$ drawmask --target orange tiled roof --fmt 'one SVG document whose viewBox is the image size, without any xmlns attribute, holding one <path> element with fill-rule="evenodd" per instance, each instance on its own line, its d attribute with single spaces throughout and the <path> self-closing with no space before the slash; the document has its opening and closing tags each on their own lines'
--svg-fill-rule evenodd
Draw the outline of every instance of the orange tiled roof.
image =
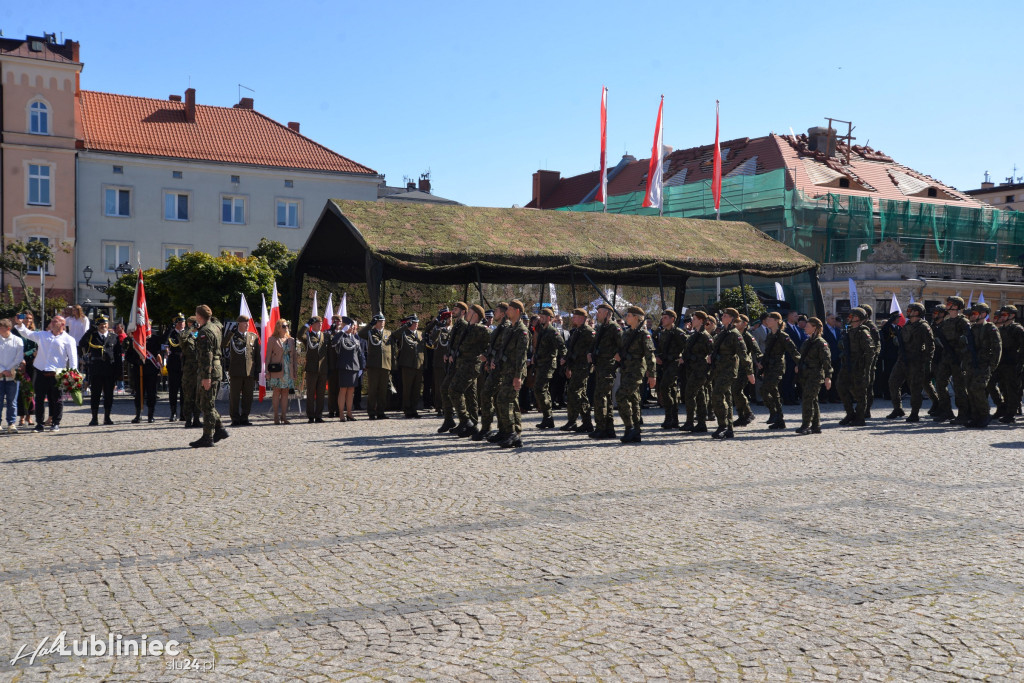
<svg viewBox="0 0 1024 683">
<path fill-rule="evenodd" d="M 374 170 L 345 157 L 251 109 L 196 105 L 195 123 L 185 122 L 185 102 L 179 102 L 82 90 L 80 101 L 83 136 L 82 147 L 89 150 L 283 168 L 376 175 Z"/>
</svg>

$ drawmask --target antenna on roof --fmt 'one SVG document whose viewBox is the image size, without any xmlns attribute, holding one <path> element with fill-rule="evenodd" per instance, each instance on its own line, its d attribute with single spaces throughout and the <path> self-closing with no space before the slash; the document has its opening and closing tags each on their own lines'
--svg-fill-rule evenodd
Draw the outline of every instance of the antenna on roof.
<svg viewBox="0 0 1024 683">
<path fill-rule="evenodd" d="M 254 94 L 256 94 L 255 93 L 254 89 L 248 87 L 241 84 L 237 84 L 238 88 L 238 101 L 241 101 L 241 89 L 245 89 L 250 92 Z"/>
</svg>

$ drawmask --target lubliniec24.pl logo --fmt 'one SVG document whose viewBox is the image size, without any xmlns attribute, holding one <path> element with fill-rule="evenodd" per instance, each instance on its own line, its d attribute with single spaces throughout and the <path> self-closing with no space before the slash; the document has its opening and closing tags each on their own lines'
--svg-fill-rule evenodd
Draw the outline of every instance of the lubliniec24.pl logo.
<svg viewBox="0 0 1024 683">
<path fill-rule="evenodd" d="M 144 634 L 137 637 L 124 638 L 121 634 L 109 633 L 105 638 L 91 635 L 69 640 L 65 630 L 52 637 L 46 636 L 34 646 L 27 644 L 22 646 L 10 661 L 11 667 L 23 661 L 30 667 L 43 657 L 51 656 L 64 657 L 171 657 L 167 661 L 167 668 L 179 671 L 213 671 L 215 664 L 211 661 L 203 661 L 185 658 L 177 659 L 181 652 L 181 645 L 177 640 L 169 639 L 151 638 Z"/>
</svg>

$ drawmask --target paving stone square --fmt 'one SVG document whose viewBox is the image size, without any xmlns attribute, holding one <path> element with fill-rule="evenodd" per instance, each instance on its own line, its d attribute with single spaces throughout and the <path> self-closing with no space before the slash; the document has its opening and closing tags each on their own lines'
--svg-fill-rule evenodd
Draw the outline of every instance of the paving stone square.
<svg viewBox="0 0 1024 683">
<path fill-rule="evenodd" d="M 436 434 L 438 419 L 337 422 L 275 426 L 261 415 L 210 450 L 187 448 L 199 432 L 168 421 L 165 402 L 155 424 L 129 425 L 129 402 L 119 399 L 115 427 L 87 427 L 88 409 L 69 407 L 61 431 L 0 437 L 0 680 L 503 680 L 866 680 L 871 681 L 1024 680 L 1024 428 L 996 426 L 984 431 L 874 420 L 865 428 L 838 428 L 836 406 L 824 406 L 823 435 L 768 434 L 764 411 L 732 441 L 658 430 L 661 414 L 648 409 L 643 444 L 629 446 L 536 428 L 538 414 L 525 415 L 525 449 L 509 451 Z M 67 638 L 175 639 L 182 644 L 179 656 L 40 656 L 10 661 L 63 631 Z"/>
</svg>

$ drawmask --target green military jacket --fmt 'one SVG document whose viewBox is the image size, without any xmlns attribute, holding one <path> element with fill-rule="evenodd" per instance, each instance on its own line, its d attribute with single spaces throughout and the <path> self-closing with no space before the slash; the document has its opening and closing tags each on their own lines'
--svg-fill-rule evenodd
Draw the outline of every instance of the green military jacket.
<svg viewBox="0 0 1024 683">
<path fill-rule="evenodd" d="M 527 352 L 529 345 L 529 330 L 521 317 L 516 323 L 512 324 L 505 330 L 504 339 L 500 344 L 501 357 L 495 359 L 502 379 L 510 382 L 516 378 L 524 379 L 526 375 Z"/>
<path fill-rule="evenodd" d="M 972 324 L 969 333 L 973 338 L 973 345 L 968 337 L 964 345 L 968 351 L 962 355 L 962 367 L 965 371 L 982 370 L 994 371 L 998 365 L 1001 357 L 1002 343 L 998 328 L 988 320 Z"/>
<path fill-rule="evenodd" d="M 367 341 L 367 369 L 376 369 L 390 370 L 392 365 L 391 352 L 391 347 L 389 343 L 390 334 L 385 330 L 376 330 L 372 325 L 368 325 L 359 330 L 358 336 Z"/>
<path fill-rule="evenodd" d="M 777 371 L 784 370 L 784 358 L 787 354 L 794 363 L 799 363 L 801 356 L 789 334 L 780 327 L 779 331 L 768 334 L 765 344 L 765 350 L 762 361 L 765 371 Z"/>
<path fill-rule="evenodd" d="M 935 331 L 937 343 L 942 347 L 942 362 L 951 364 L 958 367 L 966 350 L 966 343 L 965 336 L 970 327 L 970 323 L 961 315 L 950 317 L 943 320 Z"/>
<path fill-rule="evenodd" d="M 650 333 L 642 322 L 637 329 L 628 328 L 623 332 L 619 352 L 622 374 L 641 375 L 645 374 L 649 377 L 655 377 L 654 345 Z"/>
<path fill-rule="evenodd" d="M 881 350 L 881 337 L 878 329 L 873 320 L 867 320 L 861 325 L 867 328 L 870 334 L 872 343 L 872 354 L 874 358 L 877 358 Z"/>
<path fill-rule="evenodd" d="M 570 330 L 569 340 L 566 345 L 566 367 L 572 370 L 579 370 L 588 371 L 590 364 L 587 356 L 592 350 L 594 342 L 595 332 L 594 328 L 585 323 Z"/>
<path fill-rule="evenodd" d="M 687 338 L 683 353 L 684 369 L 689 377 L 702 378 L 707 375 L 709 368 L 707 358 L 711 353 L 713 345 L 712 337 L 706 329 L 703 328 L 699 331 L 695 331 Z"/>
<path fill-rule="evenodd" d="M 844 345 L 844 362 L 841 370 L 848 371 L 859 376 L 867 377 L 874 358 L 874 347 L 870 330 L 865 324 L 848 329 Z"/>
<path fill-rule="evenodd" d="M 195 342 L 197 357 L 197 376 L 199 380 L 209 379 L 215 381 L 222 380 L 221 353 L 221 348 L 223 329 L 221 324 L 214 316 L 199 329 Z"/>
<path fill-rule="evenodd" d="M 414 331 L 407 327 L 403 327 L 390 336 L 389 343 L 397 349 L 397 366 L 420 370 L 424 364 L 424 351 L 425 343 L 422 335 L 418 330 Z"/>
<path fill-rule="evenodd" d="M 819 381 L 830 378 L 832 374 L 831 357 L 831 352 L 826 341 L 819 335 L 805 340 L 801 347 L 799 357 L 799 368 L 798 379 L 803 380 L 813 378 Z"/>
<path fill-rule="evenodd" d="M 915 323 L 909 323 L 903 327 L 901 332 L 902 348 L 902 360 L 909 365 L 925 365 L 930 364 L 934 354 L 935 340 L 930 326 L 920 319 Z"/>
<path fill-rule="evenodd" d="M 603 368 L 614 365 L 614 356 L 619 352 L 623 331 L 616 321 L 609 319 L 607 323 L 599 324 L 595 330 L 594 345 L 591 354 L 594 365 Z"/>
<path fill-rule="evenodd" d="M 1019 372 L 1021 369 L 1021 362 L 1024 357 L 1024 328 L 1018 323 L 1015 322 L 1006 324 L 999 328 L 1002 343 L 1002 347 L 999 365 L 1011 367 Z"/>
<path fill-rule="evenodd" d="M 658 332 L 657 339 L 655 343 L 655 355 L 656 359 L 660 359 L 663 363 L 657 367 L 663 370 L 672 369 L 676 362 L 682 354 L 686 344 L 687 340 L 682 330 L 673 325 L 672 328 L 662 329 Z"/>
<path fill-rule="evenodd" d="M 551 374 L 556 367 L 559 356 L 565 353 L 566 347 L 565 342 L 558 330 L 557 331 L 550 323 L 537 329 L 537 341 L 533 356 L 533 361 L 539 374 Z"/>
<path fill-rule="evenodd" d="M 449 336 L 447 354 L 453 356 L 458 353 L 462 338 L 469 325 L 464 318 L 461 318 L 453 322 Z"/>
<path fill-rule="evenodd" d="M 231 376 L 237 378 L 251 377 L 255 379 L 258 375 L 260 366 L 260 357 L 259 338 L 256 334 L 246 331 L 239 335 L 237 331 L 231 334 L 229 339 L 224 340 L 228 355 L 228 371 Z"/>
<path fill-rule="evenodd" d="M 511 324 L 507 318 L 503 318 L 501 322 L 490 331 L 488 344 L 485 353 L 487 360 L 484 367 L 485 372 L 490 370 L 489 364 L 497 362 L 497 357 L 502 351 L 501 345 L 505 338 L 505 334 Z"/>
<path fill-rule="evenodd" d="M 739 374 L 743 376 L 754 374 L 754 368 L 761 358 L 761 352 L 756 340 L 748 330 L 745 330 L 741 333 L 743 338 L 746 351 L 745 358 L 741 360 Z"/>
<path fill-rule="evenodd" d="M 715 341 L 712 351 L 712 370 L 717 377 L 723 374 L 736 377 L 742 362 L 747 353 L 742 335 L 732 324 L 720 331 Z"/>
<path fill-rule="evenodd" d="M 307 373 L 314 372 L 318 374 L 327 372 L 329 365 L 329 352 L 331 345 L 328 338 L 323 331 L 315 333 L 308 328 L 302 333 L 302 342 L 305 349 L 305 365 Z"/>
<path fill-rule="evenodd" d="M 195 374 L 198 368 L 198 358 L 196 344 L 196 336 L 189 332 L 187 332 L 181 336 L 181 343 L 183 362 L 183 372 Z"/>
<path fill-rule="evenodd" d="M 467 326 L 459 347 L 457 363 L 460 366 L 473 366 L 479 372 L 481 362 L 478 357 L 485 354 L 490 338 L 490 331 L 483 322 Z"/>
</svg>

